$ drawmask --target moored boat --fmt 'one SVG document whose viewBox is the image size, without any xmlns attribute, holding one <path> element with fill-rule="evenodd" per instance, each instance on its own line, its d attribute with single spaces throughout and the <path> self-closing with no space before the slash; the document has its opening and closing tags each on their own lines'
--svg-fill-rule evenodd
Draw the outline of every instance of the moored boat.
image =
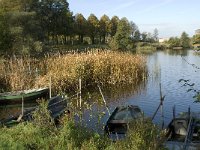
<svg viewBox="0 0 200 150">
<path fill-rule="evenodd" d="M 54 121 L 56 121 L 58 120 L 60 116 L 62 116 L 65 112 L 66 111 L 68 112 L 67 104 L 67 100 L 61 96 L 54 96 L 56 97 L 52 97 L 48 102 L 48 106 L 47 108 L 50 113 L 50 115 Z M 7 119 L 3 120 L 0 121 L 0 124 L 4 126 L 11 127 L 17 124 L 18 124 L 23 121 L 31 121 L 33 118 L 33 112 L 37 110 L 35 109 L 39 109 L 38 108 L 37 106 L 28 109 L 23 112 L 23 115 L 20 113 Z"/>
<path fill-rule="evenodd" d="M 106 124 L 105 129 L 106 134 L 113 140 L 121 139 L 125 137 L 128 128 L 128 124 L 136 119 L 141 118 L 143 117 L 142 113 L 139 107 L 137 106 L 131 105 L 127 105 L 129 106 L 120 106 L 115 108 L 115 109 L 109 118 Z"/>
<path fill-rule="evenodd" d="M 188 150 L 193 149 L 195 150 L 199 148 L 200 146 L 200 113 L 192 113 L 186 112 L 188 113 L 183 113 L 177 117 L 173 119 L 172 120 L 168 126 L 167 128 L 166 141 L 166 147 L 170 149 L 181 150 Z"/>
<path fill-rule="evenodd" d="M 28 103 L 35 102 L 37 99 L 46 98 L 44 99 L 48 98 L 49 94 L 49 89 L 47 88 L 41 88 L 39 89 L 34 89 L 21 91 L 11 92 L 0 93 L 0 104 L 2 105 L 15 104 L 22 103 L 22 98 L 24 102 L 24 103 Z"/>
</svg>

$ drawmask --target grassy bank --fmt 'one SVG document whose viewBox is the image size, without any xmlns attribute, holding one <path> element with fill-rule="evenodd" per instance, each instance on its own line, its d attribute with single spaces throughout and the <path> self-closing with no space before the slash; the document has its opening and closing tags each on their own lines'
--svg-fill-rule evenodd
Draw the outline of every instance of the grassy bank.
<svg viewBox="0 0 200 150">
<path fill-rule="evenodd" d="M 140 55 L 132 55 L 131 53 L 127 53 L 115 52 L 107 50 L 101 50 L 95 49 L 89 52 L 79 53 L 71 51 L 71 53 L 62 55 L 58 54 L 51 56 L 47 56 L 41 60 L 29 58 L 13 58 L 1 61 L 0 68 L 1 73 L 0 76 L 0 84 L 4 87 L 3 90 L 14 90 L 27 89 L 35 87 L 44 86 L 48 86 L 50 77 L 52 81 L 52 87 L 55 92 L 60 92 L 72 90 L 77 90 L 78 82 L 79 78 L 83 79 L 82 80 L 82 87 L 85 88 L 99 84 L 105 86 L 135 84 L 144 80 L 145 80 L 147 73 L 146 63 L 144 57 Z"/>
<path fill-rule="evenodd" d="M 0 149 L 10 149 L 8 150 L 17 149 L 33 149 L 37 150 L 41 149 L 66 150 L 79 149 L 84 150 L 88 149 L 93 150 L 101 150 L 105 149 L 109 150 L 134 149 L 132 150 L 151 149 L 163 149 L 162 145 L 162 134 L 158 128 L 149 121 L 139 120 L 141 121 L 133 122 L 130 128 L 129 133 L 126 139 L 121 141 L 113 142 L 103 135 L 101 135 L 83 126 L 78 123 L 74 124 L 73 118 L 69 118 L 69 116 L 64 116 L 60 120 L 61 125 L 59 127 L 56 127 L 50 117 L 49 112 L 45 109 L 46 105 L 40 105 L 39 109 L 33 114 L 34 121 L 30 122 L 25 122 L 18 125 L 12 128 L 0 127 L 1 134 L 0 139 Z"/>
<path fill-rule="evenodd" d="M 150 54 L 156 51 L 157 49 L 158 47 L 159 49 L 159 44 L 155 43 L 140 42 L 138 43 L 137 44 L 136 49 L 136 53 L 141 54 Z"/>
</svg>

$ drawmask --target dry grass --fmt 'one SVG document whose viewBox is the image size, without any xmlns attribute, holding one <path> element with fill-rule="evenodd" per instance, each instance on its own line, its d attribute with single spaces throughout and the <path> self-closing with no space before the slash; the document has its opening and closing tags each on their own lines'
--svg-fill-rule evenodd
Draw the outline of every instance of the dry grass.
<svg viewBox="0 0 200 150">
<path fill-rule="evenodd" d="M 144 57 L 140 55 L 133 55 L 130 53 L 126 53 L 116 52 L 105 50 L 106 51 L 98 50 L 92 50 L 92 51 L 81 53 L 73 53 L 63 55 L 59 55 L 49 56 L 41 60 L 32 59 L 28 58 L 12 59 L 5 61 L 0 62 L 0 80 L 4 80 L 9 90 L 14 90 L 25 89 L 42 86 L 48 86 L 50 77 L 51 77 L 52 81 L 52 87 L 55 92 L 59 92 L 69 90 L 76 90 L 78 85 L 79 78 L 83 79 L 82 80 L 82 87 L 84 88 L 95 85 L 100 82 L 103 86 L 127 84 L 133 84 L 138 82 L 144 80 L 147 74 L 146 62 Z"/>
</svg>

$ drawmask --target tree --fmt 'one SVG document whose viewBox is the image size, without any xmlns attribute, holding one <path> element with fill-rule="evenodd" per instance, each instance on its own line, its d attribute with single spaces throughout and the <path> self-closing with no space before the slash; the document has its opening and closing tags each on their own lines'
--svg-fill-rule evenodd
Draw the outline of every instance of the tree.
<svg viewBox="0 0 200 150">
<path fill-rule="evenodd" d="M 136 42 L 139 42 L 141 39 L 141 35 L 139 30 L 138 29 L 135 33 L 133 40 Z"/>
<path fill-rule="evenodd" d="M 117 31 L 113 39 L 110 44 L 111 47 L 117 50 L 127 50 L 132 48 L 133 47 L 132 44 L 131 37 L 130 39 L 131 33 L 131 28 L 128 20 L 126 19 L 128 18 L 122 18 L 119 22 L 117 29 Z"/>
<path fill-rule="evenodd" d="M 10 49 L 12 45 L 12 41 L 11 34 L 10 32 L 8 23 L 6 17 L 5 13 L 1 10 L 0 11 L 0 51 L 5 52 L 9 49 Z"/>
<path fill-rule="evenodd" d="M 100 43 L 101 41 L 101 36 L 103 39 L 102 43 L 105 43 L 106 39 L 106 36 L 108 36 L 110 29 L 110 20 L 108 16 L 107 15 L 103 15 L 100 19 L 100 29 L 99 27 L 100 35 Z"/>
<path fill-rule="evenodd" d="M 192 39 L 194 45 L 195 44 L 200 44 L 200 34 L 196 34 L 198 35 L 194 35 Z"/>
<path fill-rule="evenodd" d="M 95 42 L 95 37 L 98 35 L 99 31 L 99 21 L 97 17 L 93 14 L 90 14 L 90 15 L 87 20 L 88 24 L 88 31 L 89 29 L 88 33 L 92 42 L 93 45 Z"/>
<path fill-rule="evenodd" d="M 141 35 L 141 39 L 142 38 L 141 40 L 144 42 L 148 41 L 147 40 L 147 35 L 148 33 L 147 32 L 143 32 Z"/>
<path fill-rule="evenodd" d="M 153 34 L 153 38 L 155 42 L 158 42 L 158 30 L 159 29 L 155 28 Z"/>
<path fill-rule="evenodd" d="M 168 40 L 167 44 L 168 43 L 170 48 L 176 47 L 180 47 L 181 46 L 180 39 L 177 37 L 172 37 Z"/>
<path fill-rule="evenodd" d="M 35 5 L 38 7 L 33 9 L 36 11 L 37 17 L 40 22 L 40 25 L 45 34 L 46 39 L 49 43 L 49 39 L 50 35 L 53 39 L 53 42 L 56 42 L 58 45 L 58 36 L 60 35 L 64 35 L 66 31 L 66 26 L 69 18 L 71 19 L 69 8 L 69 3 L 65 0 L 41 0 L 36 3 Z"/>
<path fill-rule="evenodd" d="M 137 30 L 138 32 L 138 26 L 132 21 L 130 22 L 131 34 L 131 38 L 134 39 L 135 33 Z"/>
<path fill-rule="evenodd" d="M 79 38 L 79 42 L 82 43 L 83 43 L 84 34 L 85 36 L 87 32 L 87 30 L 86 32 L 87 26 L 87 22 L 83 15 L 81 14 L 77 14 L 75 15 L 75 19 L 76 33 L 78 34 Z"/>
<path fill-rule="evenodd" d="M 183 48 L 187 48 L 191 47 L 190 43 L 190 39 L 187 33 L 185 32 L 184 31 L 181 35 L 180 40 L 180 44 Z"/>
<path fill-rule="evenodd" d="M 110 34 L 112 38 L 116 33 L 119 21 L 119 18 L 117 16 L 113 16 L 111 19 L 110 24 Z"/>
</svg>

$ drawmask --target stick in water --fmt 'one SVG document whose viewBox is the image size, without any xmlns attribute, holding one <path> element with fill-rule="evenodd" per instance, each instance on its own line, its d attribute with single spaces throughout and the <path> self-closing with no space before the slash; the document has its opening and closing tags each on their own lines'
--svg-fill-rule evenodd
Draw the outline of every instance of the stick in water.
<svg viewBox="0 0 200 150">
<path fill-rule="evenodd" d="M 108 108 L 103 94 L 101 89 L 99 85 L 98 86 L 99 90 L 101 94 L 101 95 L 106 107 L 110 117 L 111 114 L 109 108 Z"/>
</svg>

